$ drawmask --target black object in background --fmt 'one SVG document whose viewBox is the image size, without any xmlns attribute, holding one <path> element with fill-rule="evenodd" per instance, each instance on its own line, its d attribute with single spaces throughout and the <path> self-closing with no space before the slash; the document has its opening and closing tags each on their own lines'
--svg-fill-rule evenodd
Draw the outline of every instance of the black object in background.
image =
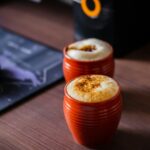
<svg viewBox="0 0 150 150">
<path fill-rule="evenodd" d="M 74 1 L 73 5 L 75 20 L 75 38 L 76 40 L 80 40 L 85 38 L 94 37 L 107 41 L 111 44 L 113 45 L 115 51 L 115 56 L 122 56 L 126 54 L 132 50 L 139 47 L 148 42 L 149 42 L 150 38 L 150 33 L 149 14 L 148 2 L 144 1 L 128 0 L 124 1 L 118 0 L 100 0 L 100 2 L 102 6 L 102 10 L 98 17 L 92 18 L 87 16 L 83 11 L 79 2 Z M 87 4 L 88 6 L 92 11 L 93 4 L 93 0 L 87 0 Z"/>
<path fill-rule="evenodd" d="M 150 14 L 148 1 L 145 0 L 141 1 L 134 0 L 130 0 L 122 1 L 116 0 L 114 1 L 115 21 L 115 29 L 114 27 L 115 32 L 114 43 L 116 50 L 116 51 L 119 56 L 127 53 L 142 46 L 150 41 L 150 21 L 149 23 Z"/>
<path fill-rule="evenodd" d="M 0 29 L 0 111 L 1 111 L 11 106 L 20 101 L 22 101 L 26 98 L 32 94 L 57 81 L 63 77 L 62 68 L 62 52 L 59 51 L 54 48 L 50 47 L 48 47 L 39 43 L 33 41 L 24 37 L 11 32 L 5 29 L 1 28 Z"/>
<path fill-rule="evenodd" d="M 86 38 L 94 37 L 102 39 L 107 41 L 110 43 L 114 42 L 113 41 L 113 35 L 114 35 L 113 31 L 114 27 L 113 28 L 114 22 L 113 24 L 114 19 L 113 4 L 113 0 L 104 0 L 100 2 L 102 7 L 102 11 L 100 13 L 97 17 L 90 17 L 88 16 L 84 13 L 80 3 L 74 1 L 73 6 L 74 10 L 75 22 L 75 39 L 78 40 Z M 87 0 L 87 5 L 91 11 L 92 10 L 93 10 L 95 6 L 94 5 L 93 0 Z"/>
</svg>

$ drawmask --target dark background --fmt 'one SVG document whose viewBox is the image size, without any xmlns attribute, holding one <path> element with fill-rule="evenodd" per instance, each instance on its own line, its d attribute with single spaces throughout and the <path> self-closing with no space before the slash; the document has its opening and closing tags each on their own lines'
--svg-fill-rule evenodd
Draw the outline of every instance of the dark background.
<svg viewBox="0 0 150 150">
<path fill-rule="evenodd" d="M 66 6 L 71 8 L 70 9 L 74 8 L 72 12 L 72 16 L 74 19 L 74 34 L 72 38 L 75 40 L 79 40 L 80 38 L 76 38 L 76 34 L 81 34 L 81 38 L 95 37 L 97 37 L 107 41 L 113 45 L 115 49 L 115 56 L 123 56 L 131 51 L 136 49 L 149 42 L 150 40 L 150 20 L 149 22 L 150 14 L 148 2 L 149 1 L 143 0 L 144 1 L 128 0 L 124 1 L 116 0 L 103 0 L 102 2 L 105 6 L 105 2 L 109 7 L 109 3 L 112 3 L 111 4 L 110 8 L 111 12 L 110 14 L 105 14 L 101 17 L 107 17 L 109 18 L 105 21 L 101 18 L 93 21 L 83 14 L 80 5 L 75 2 L 68 6 Z M 55 1 L 44 0 L 39 4 L 33 3 L 33 5 L 42 5 L 47 5 L 47 8 L 51 5 L 55 6 L 59 0 Z M 94 29 L 95 24 L 100 24 L 98 25 L 103 27 L 99 30 Z M 11 2 L 14 0 L 2 0 L 1 3 Z M 30 0 L 20 0 L 17 2 L 25 1 L 26 3 Z M 58 5 L 61 7 L 65 7 L 66 2 L 65 4 Z M 103 26 L 104 22 L 108 22 L 107 25 L 104 25 Z"/>
</svg>

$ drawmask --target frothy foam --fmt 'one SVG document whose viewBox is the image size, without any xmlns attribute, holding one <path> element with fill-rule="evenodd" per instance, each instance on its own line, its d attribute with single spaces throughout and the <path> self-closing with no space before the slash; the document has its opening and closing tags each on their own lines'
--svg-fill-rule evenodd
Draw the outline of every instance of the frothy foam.
<svg viewBox="0 0 150 150">
<path fill-rule="evenodd" d="M 72 58 L 78 60 L 84 61 L 88 61 L 99 60 L 104 58 L 108 56 L 112 53 L 112 48 L 109 44 L 105 42 L 94 38 L 89 38 L 91 39 L 88 39 L 80 41 L 74 43 L 69 45 L 67 51 L 67 55 Z"/>
<path fill-rule="evenodd" d="M 80 101 L 85 102 L 91 103 L 104 101 L 109 99 L 115 96 L 117 93 L 119 89 L 118 85 L 117 85 L 116 81 L 115 81 L 111 78 L 106 76 L 100 75 L 86 75 L 77 78 L 70 82 L 67 86 L 67 91 L 70 96 L 75 99 Z"/>
</svg>

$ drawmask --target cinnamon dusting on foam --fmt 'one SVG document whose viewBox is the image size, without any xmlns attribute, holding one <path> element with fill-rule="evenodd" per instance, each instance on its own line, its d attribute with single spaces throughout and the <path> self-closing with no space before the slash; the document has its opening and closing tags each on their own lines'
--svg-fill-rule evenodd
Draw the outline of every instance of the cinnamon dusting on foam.
<svg viewBox="0 0 150 150">
<path fill-rule="evenodd" d="M 74 59 L 79 60 L 86 61 L 99 60 L 104 58 L 108 56 L 112 53 L 112 49 L 110 45 L 107 43 L 103 41 L 93 38 L 90 38 L 85 40 L 79 41 L 69 45 L 67 49 L 67 55 Z"/>
<path fill-rule="evenodd" d="M 116 82 L 111 78 L 106 76 L 100 75 L 85 75 L 87 76 L 82 76 L 78 78 L 77 78 L 69 83 L 67 87 L 67 91 L 69 95 L 75 99 L 83 102 L 87 102 L 91 103 L 104 101 L 109 99 L 116 95 L 119 89 L 119 88 Z"/>
<path fill-rule="evenodd" d="M 92 52 L 92 51 L 96 50 L 96 46 L 94 45 L 83 45 L 82 47 L 78 48 L 78 50 L 88 52 Z M 68 51 L 70 50 L 74 50 L 78 47 L 72 46 L 70 46 L 68 50 Z"/>
</svg>

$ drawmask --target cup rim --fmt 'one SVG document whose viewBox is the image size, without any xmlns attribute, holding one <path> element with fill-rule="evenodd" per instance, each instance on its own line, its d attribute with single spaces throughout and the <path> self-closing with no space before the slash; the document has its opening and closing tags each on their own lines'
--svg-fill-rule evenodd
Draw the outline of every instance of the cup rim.
<svg viewBox="0 0 150 150">
<path fill-rule="evenodd" d="M 63 51 L 65 58 L 69 59 L 69 60 L 83 63 L 90 63 L 94 62 L 103 61 L 111 56 L 113 56 L 114 50 L 111 44 L 110 45 L 107 41 L 101 40 L 101 41 L 106 43 L 111 49 L 111 53 L 107 56 L 103 57 L 105 58 L 100 59 L 87 61 L 86 59 L 86 61 L 80 60 L 79 60 L 72 58 L 68 55 L 67 54 L 68 46 L 71 44 L 75 43 L 73 42 L 69 44 L 68 45 L 67 47 L 66 45 L 63 49 Z"/>
<path fill-rule="evenodd" d="M 70 96 L 67 90 L 67 87 L 69 83 L 70 83 L 74 80 L 80 77 L 86 76 L 89 75 L 100 75 L 111 78 L 111 77 L 105 75 L 99 74 L 89 74 L 85 75 L 82 75 L 75 78 L 71 80 L 67 83 L 66 84 L 64 88 L 64 92 L 65 96 L 70 97 L 68 98 L 75 102 L 82 105 L 82 104 L 85 105 L 91 105 L 89 106 L 97 104 L 102 104 L 107 103 L 114 100 L 114 99 L 120 95 L 121 89 L 120 84 L 117 82 L 119 81 L 116 81 L 113 77 L 112 79 L 117 83 L 118 89 L 117 93 L 112 97 L 108 99 L 98 102 L 91 102 L 93 103 L 89 102 L 86 102 L 80 101 L 72 97 L 71 98 L 71 94 Z"/>
</svg>

